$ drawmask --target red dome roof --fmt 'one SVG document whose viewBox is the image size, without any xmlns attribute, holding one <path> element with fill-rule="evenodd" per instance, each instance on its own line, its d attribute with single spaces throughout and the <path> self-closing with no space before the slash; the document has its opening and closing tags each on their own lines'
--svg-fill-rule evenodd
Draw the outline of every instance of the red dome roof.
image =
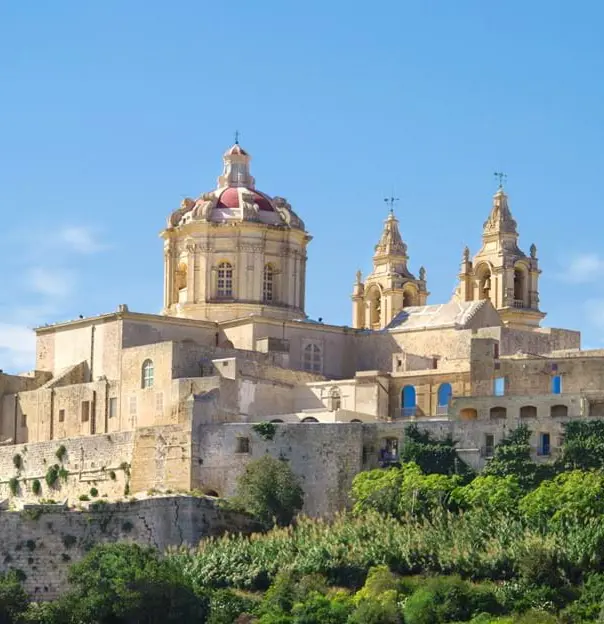
<svg viewBox="0 0 604 624">
<path fill-rule="evenodd" d="M 273 207 L 269 198 L 262 193 L 242 187 L 229 187 L 220 194 L 218 199 L 217 208 L 238 208 L 240 205 L 240 192 L 249 193 L 254 196 L 254 201 L 258 206 L 260 210 L 267 211 L 274 211 Z"/>
</svg>

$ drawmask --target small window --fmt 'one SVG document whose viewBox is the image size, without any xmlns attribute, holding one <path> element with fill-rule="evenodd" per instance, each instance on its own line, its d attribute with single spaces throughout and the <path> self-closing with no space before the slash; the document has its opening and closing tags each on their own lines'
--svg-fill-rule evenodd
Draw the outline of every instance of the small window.
<svg viewBox="0 0 604 624">
<path fill-rule="evenodd" d="M 520 417 L 523 418 L 536 418 L 537 416 L 537 406 L 527 405 L 526 406 L 522 406 L 520 409 Z"/>
<path fill-rule="evenodd" d="M 83 401 L 81 405 L 81 422 L 88 422 L 90 418 L 90 401 Z"/>
<path fill-rule="evenodd" d="M 237 442 L 236 453 L 243 454 L 249 454 L 250 448 L 249 438 L 245 437 L 238 437 Z"/>
<path fill-rule="evenodd" d="M 505 377 L 498 377 L 494 379 L 494 395 L 497 396 L 504 396 L 505 392 Z"/>
<path fill-rule="evenodd" d="M 304 423 L 318 423 L 319 421 L 314 417 L 304 417 L 301 422 Z"/>
<path fill-rule="evenodd" d="M 550 443 L 550 433 L 540 433 L 540 440 L 539 445 L 538 454 L 544 456 L 549 456 L 551 452 Z"/>
<path fill-rule="evenodd" d="M 460 410 L 460 418 L 463 420 L 471 420 L 469 421 L 476 420 L 478 417 L 478 413 L 476 409 L 472 408 L 464 408 Z"/>
<path fill-rule="evenodd" d="M 551 390 L 553 394 L 561 394 L 562 392 L 562 380 L 560 375 L 556 375 L 552 377 Z"/>
<path fill-rule="evenodd" d="M 551 366 L 551 371 L 553 372 L 557 372 L 558 370 L 558 364 L 556 363 L 552 363 Z"/>
<path fill-rule="evenodd" d="M 117 416 L 117 405 L 118 407 L 117 398 L 115 397 L 111 397 L 110 399 L 109 397 L 108 416 L 109 418 L 113 418 Z"/>
<path fill-rule="evenodd" d="M 322 355 L 321 348 L 317 344 L 309 343 L 304 347 L 303 356 L 303 368 L 305 371 L 321 373 L 322 368 Z"/>
<path fill-rule="evenodd" d="M 143 362 L 142 369 L 142 375 L 141 386 L 144 390 L 152 387 L 154 383 L 154 365 L 152 360 L 148 359 Z"/>
<path fill-rule="evenodd" d="M 499 344 L 497 341 L 493 346 L 493 355 L 494 359 L 499 359 L 500 355 L 499 350 Z"/>
<path fill-rule="evenodd" d="M 162 392 L 158 392 L 156 395 L 156 413 L 159 414 L 163 414 L 164 408 L 163 396 L 164 396 Z"/>
<path fill-rule="evenodd" d="M 137 411 L 137 397 L 135 396 L 131 396 L 129 402 L 129 412 L 131 416 L 132 416 L 136 415 Z"/>
<path fill-rule="evenodd" d="M 494 453 L 494 434 L 485 434 L 485 440 L 484 455 L 487 459 L 493 457 Z"/>
<path fill-rule="evenodd" d="M 438 367 L 438 359 L 437 357 L 433 357 L 432 360 L 432 369 L 436 370 Z"/>
<path fill-rule="evenodd" d="M 21 426 L 23 427 L 27 427 L 27 416 L 24 412 L 21 417 Z"/>
<path fill-rule="evenodd" d="M 58 414 L 58 421 L 60 422 L 64 422 L 65 420 L 65 409 L 59 409 Z"/>
</svg>

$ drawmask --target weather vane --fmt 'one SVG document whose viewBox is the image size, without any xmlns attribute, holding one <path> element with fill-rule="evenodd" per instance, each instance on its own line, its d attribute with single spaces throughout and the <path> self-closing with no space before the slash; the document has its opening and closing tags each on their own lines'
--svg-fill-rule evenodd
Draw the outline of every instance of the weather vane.
<svg viewBox="0 0 604 624">
<path fill-rule="evenodd" d="M 235 144 L 239 144 L 239 132 L 237 129 L 235 132 Z"/>
<path fill-rule="evenodd" d="M 503 188 L 503 183 L 507 178 L 507 174 L 506 174 L 502 172 L 495 172 L 494 175 L 499 181 L 499 189 Z"/>
<path fill-rule="evenodd" d="M 399 198 L 393 197 L 389 197 L 391 198 L 384 198 L 384 202 L 390 206 L 389 210 L 392 214 L 394 212 L 393 208 L 395 203 L 399 201 Z"/>
</svg>

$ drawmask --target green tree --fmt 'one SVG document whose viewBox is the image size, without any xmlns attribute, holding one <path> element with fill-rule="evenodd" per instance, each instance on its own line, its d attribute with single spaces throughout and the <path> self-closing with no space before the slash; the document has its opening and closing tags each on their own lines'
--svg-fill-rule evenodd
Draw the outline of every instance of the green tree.
<svg viewBox="0 0 604 624">
<path fill-rule="evenodd" d="M 280 526 L 288 526 L 302 506 L 304 493 L 299 480 L 285 461 L 275 459 L 267 455 L 260 459 L 249 462 L 243 475 L 239 478 L 234 503 L 257 517 L 260 521 L 269 526 L 275 523 Z"/>
<path fill-rule="evenodd" d="M 293 624 L 346 624 L 349 616 L 353 608 L 349 597 L 342 593 L 340 593 L 333 597 L 329 597 L 317 592 L 311 592 L 303 602 L 295 604 L 292 610 L 292 620 Z"/>
<path fill-rule="evenodd" d="M 515 477 L 522 490 L 527 491 L 534 487 L 541 477 L 542 470 L 531 458 L 531 450 L 530 441 L 531 433 L 526 425 L 521 425 L 516 429 L 510 432 L 495 448 L 493 457 L 482 471 L 482 476 Z"/>
<path fill-rule="evenodd" d="M 10 624 L 18 622 L 28 607 L 28 601 L 27 596 L 19 580 L 14 572 L 10 572 L 5 574 L 0 575 L 0 624 Z"/>
<path fill-rule="evenodd" d="M 600 472 L 576 470 L 560 474 L 552 480 L 543 481 L 536 489 L 526 495 L 519 503 L 520 510 L 530 522 L 541 526 L 560 527 L 570 522 L 575 523 L 584 523 L 592 519 L 600 518 L 604 513 L 604 475 Z"/>
<path fill-rule="evenodd" d="M 559 464 L 564 470 L 588 470 L 604 468 L 604 421 L 600 420 L 586 421 L 577 420 L 566 423 L 564 440 Z"/>
<path fill-rule="evenodd" d="M 169 560 L 161 558 L 155 549 L 141 547 L 135 544 L 113 544 L 94 547 L 83 560 L 73 565 L 69 571 L 70 592 L 56 603 L 54 617 L 57 623 L 69 622 L 75 624 L 81 622 L 100 624 L 155 624 L 186 621 L 205 622 L 208 610 L 208 599 L 195 594 L 179 569 Z"/>
<path fill-rule="evenodd" d="M 404 463 L 412 462 L 418 465 L 425 474 L 443 474 L 448 475 L 457 474 L 471 476 L 471 470 L 458 456 L 455 448 L 456 443 L 450 435 L 443 440 L 436 440 L 429 431 L 420 431 L 416 425 L 410 425 L 405 430 L 405 436 L 400 454 L 400 460 Z"/>
<path fill-rule="evenodd" d="M 380 513 L 393 515 L 397 515 L 399 511 L 399 497 L 404 474 L 402 468 L 388 468 L 361 472 L 354 477 L 352 485 L 351 495 L 355 502 L 353 509 L 353 513 L 361 515 L 370 510 L 374 510 Z"/>
<path fill-rule="evenodd" d="M 504 477 L 492 475 L 475 477 L 469 484 L 455 489 L 451 494 L 451 498 L 464 510 L 470 510 L 478 508 L 497 513 L 510 513 L 516 510 L 522 492 L 516 477 L 511 475 Z"/>
</svg>

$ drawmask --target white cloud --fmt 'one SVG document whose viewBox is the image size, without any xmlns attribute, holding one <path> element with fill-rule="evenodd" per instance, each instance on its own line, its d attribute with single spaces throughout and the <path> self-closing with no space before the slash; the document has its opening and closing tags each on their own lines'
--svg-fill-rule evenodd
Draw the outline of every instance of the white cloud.
<svg viewBox="0 0 604 624">
<path fill-rule="evenodd" d="M 591 282 L 599 279 L 604 276 L 604 259 L 598 253 L 582 253 L 571 258 L 565 271 L 559 276 L 566 281 L 578 284 Z"/>
<path fill-rule="evenodd" d="M 65 226 L 59 232 L 58 241 L 68 247 L 70 251 L 82 254 L 90 254 L 99 252 L 107 247 L 97 238 L 96 232 L 91 227 L 85 226 Z"/>
<path fill-rule="evenodd" d="M 61 269 L 52 269 L 44 267 L 33 267 L 26 272 L 26 282 L 30 290 L 38 294 L 53 298 L 63 298 L 68 296 L 72 292 L 75 282 L 75 277 L 72 271 Z"/>
<path fill-rule="evenodd" d="M 12 371 L 27 370 L 32 368 L 35 360 L 35 335 L 33 331 L 25 326 L 0 322 L 0 360 L 4 370 Z"/>
</svg>

